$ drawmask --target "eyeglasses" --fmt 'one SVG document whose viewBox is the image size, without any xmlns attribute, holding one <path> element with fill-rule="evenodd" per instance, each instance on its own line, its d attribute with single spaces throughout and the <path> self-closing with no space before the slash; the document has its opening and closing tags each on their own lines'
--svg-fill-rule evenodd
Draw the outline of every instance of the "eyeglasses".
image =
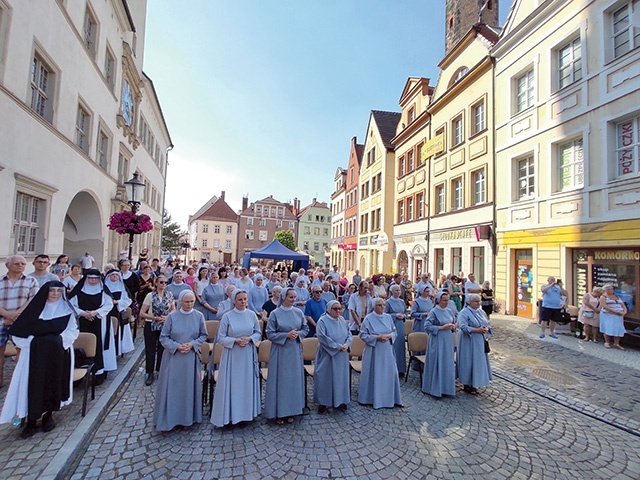
<svg viewBox="0 0 640 480">
<path fill-rule="evenodd" d="M 343 310 L 342 307 L 332 307 L 331 310 L 334 311 L 339 311 Z"/>
<path fill-rule="evenodd" d="M 313 291 L 314 295 L 316 293 L 322 293 L 322 291 L 320 290 L 315 290 Z"/>
<path fill-rule="evenodd" d="M 168 282 L 164 281 L 159 281 L 156 283 L 161 284 L 165 284 Z"/>
</svg>

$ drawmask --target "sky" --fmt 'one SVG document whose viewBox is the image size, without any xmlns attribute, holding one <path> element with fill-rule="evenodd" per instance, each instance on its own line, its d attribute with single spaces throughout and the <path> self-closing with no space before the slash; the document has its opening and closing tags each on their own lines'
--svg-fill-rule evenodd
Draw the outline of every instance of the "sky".
<svg viewBox="0 0 640 480">
<path fill-rule="evenodd" d="M 371 110 L 400 111 L 399 98 L 409 76 L 428 77 L 435 86 L 439 74 L 438 64 L 444 54 L 444 0 L 148 0 L 145 48 L 144 71 L 153 80 L 174 147 L 169 156 L 165 205 L 174 220 L 186 229 L 189 218 L 213 196 L 224 190 L 227 203 L 238 212 L 246 195 L 251 203 L 271 195 L 283 203 L 298 198 L 303 207 L 313 200 L 330 203 L 337 167 L 347 167 L 352 136 L 362 144 Z M 503 24 L 512 1 L 500 0 L 500 17 Z"/>
</svg>

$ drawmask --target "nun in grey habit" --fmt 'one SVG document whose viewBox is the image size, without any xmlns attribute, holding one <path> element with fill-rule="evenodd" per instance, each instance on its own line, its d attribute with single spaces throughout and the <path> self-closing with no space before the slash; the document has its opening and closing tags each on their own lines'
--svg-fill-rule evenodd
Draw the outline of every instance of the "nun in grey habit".
<svg viewBox="0 0 640 480">
<path fill-rule="evenodd" d="M 489 357 L 485 350 L 484 340 L 486 335 L 490 333 L 490 323 L 482 308 L 480 294 L 470 294 L 467 299 L 467 304 L 458 315 L 458 320 L 460 329 L 458 333 L 458 343 L 457 364 L 459 381 L 464 385 L 464 391 L 473 394 L 477 394 L 477 388 L 487 386 L 492 379 L 492 373 L 489 361 Z"/>
<path fill-rule="evenodd" d="M 367 405 L 373 405 L 373 409 L 386 408 L 392 408 L 397 405 L 403 406 L 393 344 L 398 338 L 397 330 L 390 315 L 384 312 L 385 308 L 385 300 L 381 298 L 375 298 L 373 302 L 374 310 L 365 317 L 361 327 L 359 335 L 365 344 L 362 360 L 362 369 L 358 397 L 358 402 Z"/>
<path fill-rule="evenodd" d="M 242 289 L 235 289 L 230 296 L 235 308 L 224 314 L 220 324 L 216 341 L 224 347 L 221 360 L 213 402 L 211 417 L 211 423 L 217 427 L 222 427 L 230 423 L 235 424 L 245 421 L 251 421 L 261 413 L 261 401 L 256 344 L 261 340 L 261 331 L 255 313 L 247 308 L 248 300 L 247 292 Z"/>
<path fill-rule="evenodd" d="M 393 319 L 399 338 L 393 344 L 398 372 L 400 376 L 404 376 L 406 372 L 406 351 L 404 338 L 405 326 L 404 326 L 407 315 L 406 306 L 404 300 L 400 298 L 401 288 L 399 285 L 395 284 L 389 288 L 391 296 L 386 302 L 385 313 L 388 313 Z"/>
<path fill-rule="evenodd" d="M 164 348 L 156 393 L 154 413 L 154 423 L 158 431 L 168 431 L 178 425 L 187 426 L 202 422 L 202 401 L 198 352 L 207 337 L 207 333 L 202 313 L 194 309 L 195 295 L 190 289 L 180 292 L 178 299 L 179 310 L 174 311 L 168 316 L 161 333 L 160 341 Z"/>
<path fill-rule="evenodd" d="M 349 374 L 349 355 L 347 351 L 352 342 L 352 336 L 342 315 L 342 307 L 338 301 L 333 300 L 327 303 L 325 314 L 320 317 L 317 323 L 316 330 L 318 341 L 318 348 L 316 353 L 314 377 L 314 401 L 319 407 L 319 413 L 327 412 L 327 406 L 346 410 L 347 405 L 350 401 Z"/>
<path fill-rule="evenodd" d="M 267 338 L 272 342 L 269 360 L 265 396 L 264 416 L 269 419 L 277 419 L 277 423 L 281 425 L 286 421 L 293 424 L 294 416 L 302 414 L 305 404 L 305 383 L 301 341 L 306 337 L 309 328 L 302 312 L 299 308 L 294 307 L 296 301 L 296 289 L 288 288 L 283 291 L 281 298 L 281 305 L 272 312 L 269 317 L 266 332 Z"/>
<path fill-rule="evenodd" d="M 454 344 L 452 339 L 456 329 L 456 315 L 449 305 L 449 293 L 445 290 L 440 290 L 436 296 L 437 305 L 431 310 L 425 321 L 425 331 L 429 334 L 423 378 L 422 391 L 435 397 L 440 397 L 444 395 L 455 396 L 456 391 L 455 384 Z"/>
</svg>

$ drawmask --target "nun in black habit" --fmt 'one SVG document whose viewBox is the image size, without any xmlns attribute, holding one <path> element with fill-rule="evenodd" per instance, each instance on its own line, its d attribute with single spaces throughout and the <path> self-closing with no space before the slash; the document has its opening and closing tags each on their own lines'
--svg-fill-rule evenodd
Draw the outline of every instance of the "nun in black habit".
<svg viewBox="0 0 640 480">
<path fill-rule="evenodd" d="M 12 325 L 10 332 L 16 345 L 21 348 L 21 353 L 15 369 L 0 417 L 0 423 L 9 423 L 15 418 L 26 419 L 26 426 L 21 434 L 21 438 L 30 438 L 36 431 L 36 421 L 42 417 L 42 428 L 46 433 L 56 426 L 51 414 L 71 402 L 73 361 L 72 346 L 79 333 L 76 317 L 76 312 L 66 297 L 66 287 L 59 281 L 51 281 L 44 284 L 33 299 Z"/>
</svg>

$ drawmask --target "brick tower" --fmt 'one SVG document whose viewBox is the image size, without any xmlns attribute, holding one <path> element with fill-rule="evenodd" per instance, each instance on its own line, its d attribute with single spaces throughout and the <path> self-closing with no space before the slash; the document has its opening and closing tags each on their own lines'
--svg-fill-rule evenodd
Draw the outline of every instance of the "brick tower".
<svg viewBox="0 0 640 480">
<path fill-rule="evenodd" d="M 445 22 L 446 50 L 445 54 L 447 54 L 469 30 L 473 25 L 479 22 L 491 26 L 497 27 L 499 24 L 498 8 L 499 0 L 446 0 L 446 7 Z"/>
</svg>

